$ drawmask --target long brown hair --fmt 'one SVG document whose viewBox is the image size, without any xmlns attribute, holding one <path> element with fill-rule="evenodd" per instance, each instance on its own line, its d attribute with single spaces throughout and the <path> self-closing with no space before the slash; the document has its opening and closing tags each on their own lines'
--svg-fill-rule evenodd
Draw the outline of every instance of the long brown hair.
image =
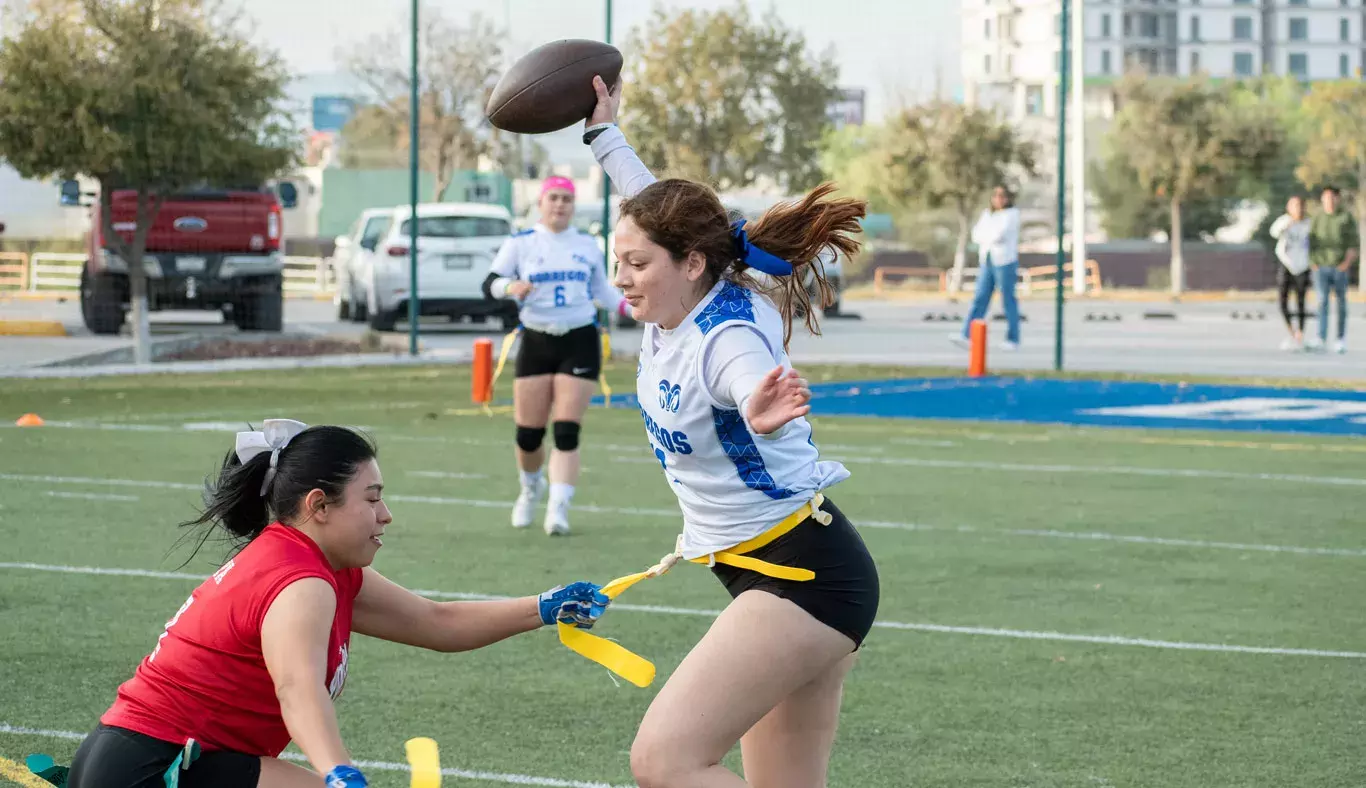
<svg viewBox="0 0 1366 788">
<path fill-rule="evenodd" d="M 823 273 L 823 266 L 813 265 L 822 253 L 854 255 L 861 246 L 855 235 L 861 232 L 859 221 L 866 213 L 866 200 L 832 197 L 836 187 L 829 182 L 821 185 L 802 198 L 777 204 L 745 227 L 750 243 L 790 263 L 794 270 L 791 276 L 775 277 L 776 285 L 762 289 L 749 273 L 733 238 L 731 219 L 715 192 L 709 186 L 682 179 L 667 179 L 656 182 L 620 204 L 620 215 L 631 217 L 653 242 L 667 250 L 674 261 L 679 263 L 695 250 L 705 257 L 708 288 L 722 278 L 764 293 L 776 303 L 784 323 L 784 347 L 791 339 L 793 317 L 799 309 L 805 313 L 805 325 L 814 335 L 821 332 L 802 278 L 807 267 L 814 273 L 822 306 L 833 304 L 833 292 Z"/>
</svg>

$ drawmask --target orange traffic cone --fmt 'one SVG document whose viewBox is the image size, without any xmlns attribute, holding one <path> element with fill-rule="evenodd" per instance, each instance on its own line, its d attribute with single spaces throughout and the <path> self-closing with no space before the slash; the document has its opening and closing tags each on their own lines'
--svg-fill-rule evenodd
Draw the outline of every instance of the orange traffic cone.
<svg viewBox="0 0 1366 788">
<path fill-rule="evenodd" d="M 40 416 L 34 413 L 26 413 L 15 422 L 16 426 L 23 427 L 33 427 L 42 426 L 46 423 Z"/>
</svg>

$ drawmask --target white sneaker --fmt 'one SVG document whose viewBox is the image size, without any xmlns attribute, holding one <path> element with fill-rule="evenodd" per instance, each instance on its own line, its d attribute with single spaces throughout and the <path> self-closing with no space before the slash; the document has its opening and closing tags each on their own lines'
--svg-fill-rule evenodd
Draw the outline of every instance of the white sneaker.
<svg viewBox="0 0 1366 788">
<path fill-rule="evenodd" d="M 546 514 L 543 527 L 546 534 L 552 536 L 569 535 L 570 527 L 568 520 L 569 504 L 552 501 L 547 506 Z"/>
<path fill-rule="evenodd" d="M 1303 343 L 1294 339 L 1293 336 L 1282 341 L 1280 348 L 1282 351 L 1295 352 L 1305 349 Z"/>
<path fill-rule="evenodd" d="M 1305 347 L 1307 350 L 1315 352 L 1322 351 L 1324 348 L 1323 342 L 1317 338 L 1310 338 L 1306 340 Z"/>
<path fill-rule="evenodd" d="M 534 519 L 536 507 L 547 486 L 543 476 L 528 486 L 523 486 L 512 510 L 511 523 L 514 528 L 526 528 L 530 526 Z"/>
<path fill-rule="evenodd" d="M 1344 340 L 1338 340 L 1334 346 L 1334 352 L 1338 354 L 1346 354 L 1346 345 Z"/>
<path fill-rule="evenodd" d="M 961 348 L 967 348 L 971 345 L 969 339 L 958 333 L 952 333 L 948 338 L 951 343 Z"/>
<path fill-rule="evenodd" d="M 1001 343 L 1000 348 L 1001 350 L 1013 352 L 1018 351 L 1020 346 L 1018 342 L 1006 341 Z"/>
</svg>

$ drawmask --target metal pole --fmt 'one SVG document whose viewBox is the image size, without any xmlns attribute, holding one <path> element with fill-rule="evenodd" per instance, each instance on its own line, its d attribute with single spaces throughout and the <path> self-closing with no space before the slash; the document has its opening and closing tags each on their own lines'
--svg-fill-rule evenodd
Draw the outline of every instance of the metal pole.
<svg viewBox="0 0 1366 788">
<path fill-rule="evenodd" d="M 1057 148 L 1058 166 L 1057 199 L 1056 305 L 1054 370 L 1063 370 L 1063 349 L 1064 277 L 1063 273 L 1066 196 L 1066 144 L 1068 88 L 1070 59 L 1069 32 L 1070 26 L 1070 0 L 1062 0 L 1059 35 L 1061 43 L 1059 70 L 1059 90 L 1057 106 L 1059 115 Z"/>
<path fill-rule="evenodd" d="M 1085 233 L 1087 225 L 1086 185 L 1085 88 L 1085 33 L 1084 0 L 1075 0 L 1070 29 L 1072 44 L 1071 90 L 1074 98 L 1071 126 L 1073 136 L 1071 149 L 1073 154 L 1072 217 L 1072 259 L 1074 266 L 1072 288 L 1074 294 L 1084 295 L 1086 286 L 1086 271 L 1085 264 L 1088 257 Z"/>
<path fill-rule="evenodd" d="M 608 259 L 609 241 L 611 229 L 611 211 L 610 207 L 611 183 L 604 170 L 603 177 L 603 207 L 601 232 L 604 254 L 604 262 L 605 274 L 611 279 L 610 263 Z M 605 42 L 610 44 L 612 40 L 612 0 L 605 0 Z M 607 326 L 611 326 L 612 316 L 608 315 L 606 322 Z"/>
<path fill-rule="evenodd" d="M 411 10 L 410 115 L 410 256 L 410 283 L 408 305 L 409 337 L 409 352 L 413 357 L 418 354 L 419 297 L 418 288 L 418 229 L 420 116 L 419 61 L 419 0 L 412 0 Z"/>
</svg>

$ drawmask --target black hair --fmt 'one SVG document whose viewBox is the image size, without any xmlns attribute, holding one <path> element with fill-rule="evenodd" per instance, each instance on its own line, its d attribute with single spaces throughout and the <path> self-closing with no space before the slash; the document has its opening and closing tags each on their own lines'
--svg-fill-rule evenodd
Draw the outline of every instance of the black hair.
<svg viewBox="0 0 1366 788">
<path fill-rule="evenodd" d="M 997 189 L 1003 190 L 1006 200 L 1005 208 L 1011 208 L 1015 207 L 1015 194 L 1011 187 L 1004 183 L 998 183 L 993 188 L 993 192 Z"/>
<path fill-rule="evenodd" d="M 248 543 L 274 521 L 290 521 L 298 518 L 304 498 L 314 489 L 322 490 L 329 504 L 341 500 L 346 486 L 354 479 L 360 466 L 377 457 L 377 447 L 371 439 L 351 429 L 337 426 L 312 426 L 297 434 L 279 454 L 275 474 L 263 495 L 261 491 L 269 470 L 271 453 L 264 451 L 242 464 L 234 449 L 228 452 L 217 475 L 206 480 L 204 494 L 204 508 L 199 517 L 180 524 L 186 528 L 207 526 L 187 564 L 218 527 L 237 548 Z"/>
<path fill-rule="evenodd" d="M 1335 185 L 1330 184 L 1323 187 L 1320 192 L 1320 195 L 1328 193 L 1332 193 L 1335 197 L 1340 198 L 1341 196 L 1341 190 Z"/>
</svg>

